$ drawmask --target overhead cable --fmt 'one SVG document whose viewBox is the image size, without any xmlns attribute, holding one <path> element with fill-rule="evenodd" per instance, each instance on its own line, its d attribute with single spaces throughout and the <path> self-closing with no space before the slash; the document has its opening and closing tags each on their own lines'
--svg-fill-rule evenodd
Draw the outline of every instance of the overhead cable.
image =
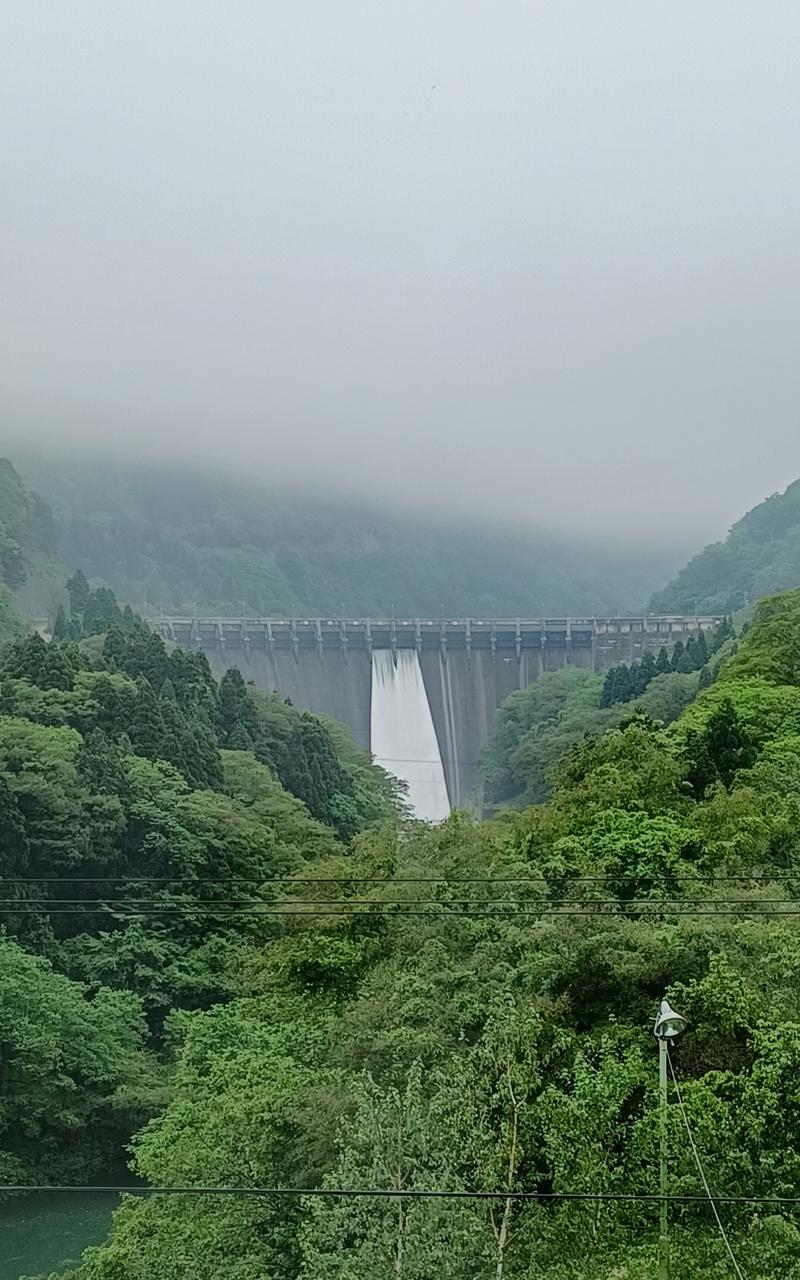
<svg viewBox="0 0 800 1280">
<path fill-rule="evenodd" d="M 543 1202 L 581 1202 L 660 1203 L 664 1200 L 678 1204 L 707 1204 L 707 1195 L 691 1194 L 671 1194 L 665 1197 L 655 1193 L 553 1192 L 503 1190 L 448 1190 L 400 1188 L 326 1187 L 306 1188 L 267 1186 L 116 1185 L 0 1184 L 0 1193 L 99 1193 L 140 1195 L 237 1196 L 265 1196 L 288 1197 L 471 1200 L 508 1200 Z M 778 1208 L 800 1206 L 800 1196 L 792 1197 L 735 1195 L 715 1197 L 716 1203 L 736 1205 L 766 1205 Z"/>
</svg>

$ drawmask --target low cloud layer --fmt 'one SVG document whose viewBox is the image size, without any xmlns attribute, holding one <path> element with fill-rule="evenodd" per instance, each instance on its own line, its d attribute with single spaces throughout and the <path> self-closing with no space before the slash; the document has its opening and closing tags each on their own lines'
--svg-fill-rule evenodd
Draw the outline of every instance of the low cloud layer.
<svg viewBox="0 0 800 1280">
<path fill-rule="evenodd" d="M 112 446 L 147 456 L 222 463 L 266 480 L 325 484 L 340 492 L 669 543 L 716 538 L 748 507 L 799 474 L 797 340 L 800 82 L 797 76 L 800 11 L 781 0 L 758 6 L 682 2 L 657 9 L 625 2 L 539 4 L 524 0 L 406 0 L 404 4 L 165 0 L 111 6 L 101 0 L 9 0 L 0 59 L 3 287 L 0 296 L 0 380 L 6 437 Z"/>
</svg>

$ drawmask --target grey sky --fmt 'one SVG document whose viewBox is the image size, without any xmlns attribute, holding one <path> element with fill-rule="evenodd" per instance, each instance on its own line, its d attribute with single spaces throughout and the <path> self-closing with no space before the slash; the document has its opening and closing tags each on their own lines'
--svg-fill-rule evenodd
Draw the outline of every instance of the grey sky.
<svg viewBox="0 0 800 1280">
<path fill-rule="evenodd" d="M 635 0 L 312 0 L 0 0 L 3 34 L 0 56 L 0 386 L 7 437 L 114 438 L 128 448 L 240 460 L 250 475 L 321 480 L 402 500 L 441 502 L 550 524 L 702 541 L 723 534 L 731 519 L 799 474 L 800 8 L 787 0 L 708 0 L 651 5 Z"/>
</svg>

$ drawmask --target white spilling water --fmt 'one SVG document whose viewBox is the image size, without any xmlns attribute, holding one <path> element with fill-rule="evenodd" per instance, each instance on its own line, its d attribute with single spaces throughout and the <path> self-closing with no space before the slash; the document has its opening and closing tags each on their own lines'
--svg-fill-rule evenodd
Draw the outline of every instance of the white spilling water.
<svg viewBox="0 0 800 1280">
<path fill-rule="evenodd" d="M 398 649 L 395 662 L 391 650 L 376 650 L 372 654 L 371 716 L 371 750 L 378 764 L 408 784 L 408 799 L 416 817 L 430 821 L 440 821 L 448 816 L 450 809 L 442 759 L 416 650 Z"/>
</svg>

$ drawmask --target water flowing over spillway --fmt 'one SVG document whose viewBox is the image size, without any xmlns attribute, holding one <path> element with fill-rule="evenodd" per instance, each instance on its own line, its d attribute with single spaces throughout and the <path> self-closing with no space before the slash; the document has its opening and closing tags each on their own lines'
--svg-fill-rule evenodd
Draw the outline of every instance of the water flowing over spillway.
<svg viewBox="0 0 800 1280">
<path fill-rule="evenodd" d="M 408 784 L 408 798 L 416 817 L 437 822 L 447 817 L 450 809 L 443 765 L 430 707 L 416 650 L 398 649 L 395 660 L 391 650 L 376 650 L 372 655 L 371 711 L 371 748 L 378 764 Z"/>
</svg>

